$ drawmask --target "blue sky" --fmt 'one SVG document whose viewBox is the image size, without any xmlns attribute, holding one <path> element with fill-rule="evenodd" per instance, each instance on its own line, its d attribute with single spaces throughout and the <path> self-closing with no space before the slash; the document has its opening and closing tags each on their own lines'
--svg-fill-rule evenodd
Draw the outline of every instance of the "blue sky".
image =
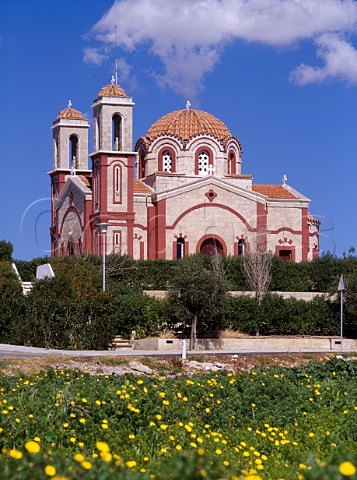
<svg viewBox="0 0 357 480">
<path fill-rule="evenodd" d="M 310 212 L 321 220 L 321 247 L 340 256 L 352 246 L 357 247 L 357 190 L 357 2 L 352 0 L 177 0 L 60 0 L 0 0 L 1 111 L 0 145 L 2 153 L 0 238 L 14 243 L 14 258 L 28 259 L 49 254 L 50 188 L 49 172 L 52 165 L 51 126 L 58 113 L 71 99 L 73 106 L 91 119 L 91 104 L 102 86 L 109 84 L 115 63 L 114 34 L 116 24 L 119 62 L 119 82 L 135 102 L 134 119 L 134 141 L 146 132 L 151 124 L 164 114 L 184 107 L 189 98 L 193 107 L 207 111 L 224 121 L 243 146 L 243 173 L 253 173 L 255 183 L 281 183 L 282 174 L 287 174 L 289 184 L 311 199 Z"/>
</svg>

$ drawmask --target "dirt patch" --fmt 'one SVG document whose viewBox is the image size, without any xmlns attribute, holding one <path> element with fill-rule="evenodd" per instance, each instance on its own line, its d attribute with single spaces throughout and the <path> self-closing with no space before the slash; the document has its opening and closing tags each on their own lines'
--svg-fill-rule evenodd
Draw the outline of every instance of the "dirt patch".
<svg viewBox="0 0 357 480">
<path fill-rule="evenodd" d="M 263 366 L 270 367 L 279 366 L 290 368 L 301 365 L 305 365 L 314 360 L 324 362 L 333 355 L 324 353 L 320 354 L 285 354 L 255 355 L 236 354 L 232 355 L 193 355 L 183 362 L 180 357 L 154 357 L 134 356 L 122 357 L 111 356 L 87 358 L 58 356 L 52 356 L 37 358 L 22 358 L 18 359 L 10 358 L 1 358 L 0 363 L 0 372 L 7 375 L 27 375 L 51 368 L 62 370 L 67 369 L 85 371 L 93 375 L 106 375 L 131 373 L 137 375 L 165 375 L 169 376 L 186 375 L 191 375 L 195 373 L 206 373 L 220 370 L 239 371 L 248 371 Z"/>
</svg>

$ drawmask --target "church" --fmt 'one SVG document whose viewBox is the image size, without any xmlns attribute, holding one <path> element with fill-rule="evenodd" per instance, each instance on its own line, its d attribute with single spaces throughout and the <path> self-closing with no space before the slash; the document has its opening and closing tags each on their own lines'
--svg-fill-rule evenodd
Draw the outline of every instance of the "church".
<svg viewBox="0 0 357 480">
<path fill-rule="evenodd" d="M 89 154 L 89 121 L 70 104 L 59 113 L 53 124 L 53 167 L 49 174 L 51 178 L 51 250 L 53 256 L 80 254 L 84 253 L 129 255 L 135 259 L 177 259 L 192 254 L 207 254 L 242 255 L 253 251 L 271 252 L 285 260 L 304 261 L 317 257 L 319 252 L 319 221 L 309 213 L 309 199 L 287 184 L 285 174 L 281 184 L 254 184 L 252 174 L 242 173 L 242 145 L 221 120 L 204 111 L 191 109 L 188 101 L 184 109 L 170 112 L 157 120 L 144 135 L 137 139 L 133 150 L 133 99 L 113 80 L 101 89 L 93 103 L 93 152 Z"/>
</svg>

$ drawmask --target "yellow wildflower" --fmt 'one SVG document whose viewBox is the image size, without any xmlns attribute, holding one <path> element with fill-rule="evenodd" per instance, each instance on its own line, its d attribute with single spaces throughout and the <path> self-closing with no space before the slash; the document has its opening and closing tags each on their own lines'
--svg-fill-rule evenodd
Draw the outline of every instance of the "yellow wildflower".
<svg viewBox="0 0 357 480">
<path fill-rule="evenodd" d="M 356 473 L 356 469 L 355 465 L 352 462 L 348 461 L 344 461 L 346 462 L 342 462 L 339 466 L 339 470 L 342 475 L 347 476 L 352 476 Z"/>
<path fill-rule="evenodd" d="M 81 465 L 83 469 L 88 470 L 92 468 L 92 464 L 88 461 L 85 461 L 81 462 Z"/>
<path fill-rule="evenodd" d="M 106 453 L 110 451 L 109 445 L 105 442 L 101 441 L 97 441 L 99 442 L 96 442 L 96 448 L 101 452 L 102 452 Z"/>
<path fill-rule="evenodd" d="M 11 449 L 9 453 L 10 456 L 15 459 L 19 459 L 22 458 L 23 455 L 22 452 L 19 451 L 15 449 Z"/>
<path fill-rule="evenodd" d="M 50 476 L 48 477 L 53 477 L 56 473 L 56 468 L 51 465 L 47 465 L 44 470 L 45 470 L 46 475 Z"/>
<path fill-rule="evenodd" d="M 30 453 L 38 453 L 40 450 L 40 446 L 37 442 L 33 441 L 29 441 L 25 443 L 25 449 Z"/>
</svg>

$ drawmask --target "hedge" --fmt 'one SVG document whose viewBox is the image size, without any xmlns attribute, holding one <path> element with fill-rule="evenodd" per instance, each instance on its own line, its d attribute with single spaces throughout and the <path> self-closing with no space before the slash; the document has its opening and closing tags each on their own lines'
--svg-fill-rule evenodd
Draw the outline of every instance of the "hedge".
<svg viewBox="0 0 357 480">
<path fill-rule="evenodd" d="M 357 258 L 350 256 L 343 259 L 333 257 L 329 255 L 325 255 L 309 262 L 296 263 L 283 261 L 277 257 L 273 257 L 271 291 L 304 292 L 336 292 L 339 279 L 342 274 L 346 277 L 357 271 Z M 123 283 L 127 286 L 147 290 L 165 290 L 170 288 L 178 264 L 177 260 L 134 260 L 127 256 L 109 255 L 107 259 L 108 276 L 112 281 Z M 242 272 L 241 263 L 241 257 L 225 257 L 224 262 L 229 290 L 247 291 L 249 289 Z M 43 257 L 34 259 L 30 261 L 16 261 L 17 268 L 23 281 L 34 281 L 37 266 L 48 262 L 55 264 L 59 259 Z M 94 265 L 100 270 L 102 263 L 101 257 L 92 255 L 83 257 L 85 263 Z"/>
<path fill-rule="evenodd" d="M 338 302 L 333 302 L 322 297 L 316 297 L 311 301 L 297 300 L 293 298 L 285 299 L 278 295 L 267 295 L 260 305 L 254 298 L 246 296 L 238 297 L 231 297 L 227 308 L 223 316 L 221 328 L 228 329 L 251 335 L 258 333 L 262 335 L 339 335 L 339 326 L 340 314 Z M 345 329 L 345 334 L 349 333 L 348 329 Z"/>
</svg>

